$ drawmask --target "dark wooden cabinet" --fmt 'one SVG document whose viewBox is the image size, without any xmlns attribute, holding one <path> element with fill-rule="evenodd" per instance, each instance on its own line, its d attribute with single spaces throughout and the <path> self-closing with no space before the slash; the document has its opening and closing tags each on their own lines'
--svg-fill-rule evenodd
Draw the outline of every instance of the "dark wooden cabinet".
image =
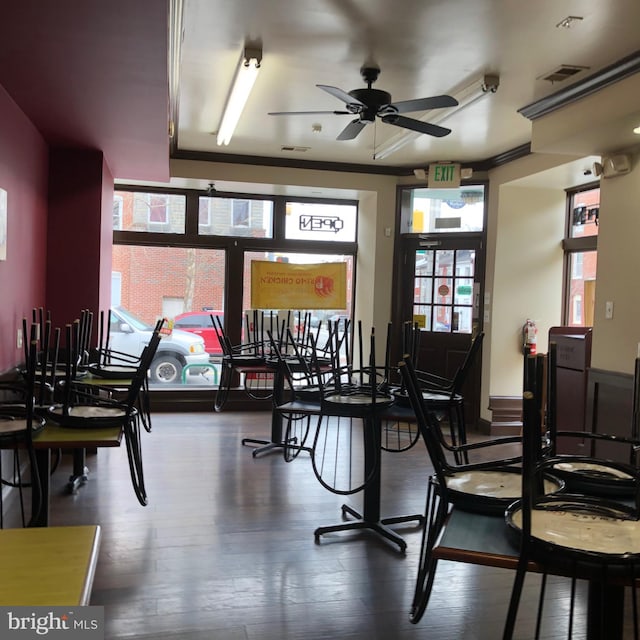
<svg viewBox="0 0 640 640">
<path fill-rule="evenodd" d="M 633 413 L 634 377 L 629 374 L 596 369 L 589 369 L 586 420 L 586 430 L 595 433 L 628 437 L 632 436 Z M 594 450 L 590 454 L 620 462 L 629 462 L 629 452 L 627 447 L 610 442 L 597 442 L 593 442 Z"/>
<path fill-rule="evenodd" d="M 558 430 L 585 431 L 587 427 L 586 413 L 587 401 L 588 375 L 591 359 L 592 327 L 552 327 L 549 331 L 549 343 L 555 342 L 557 346 L 557 365 L 556 369 L 557 391 L 557 420 Z M 558 453 L 588 454 L 585 448 L 589 442 L 578 438 L 558 438 L 557 445 Z"/>
</svg>

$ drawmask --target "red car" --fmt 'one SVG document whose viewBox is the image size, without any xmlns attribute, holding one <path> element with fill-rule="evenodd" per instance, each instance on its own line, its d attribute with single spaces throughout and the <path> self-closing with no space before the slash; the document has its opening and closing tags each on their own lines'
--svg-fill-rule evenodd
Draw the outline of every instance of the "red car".
<svg viewBox="0 0 640 640">
<path fill-rule="evenodd" d="M 222 349 L 217 337 L 212 321 L 211 315 L 219 317 L 221 322 L 224 322 L 223 311 L 192 311 L 180 314 L 175 317 L 174 324 L 174 328 L 194 333 L 202 337 L 204 340 L 205 351 L 212 355 L 216 356 L 222 354 Z"/>
</svg>

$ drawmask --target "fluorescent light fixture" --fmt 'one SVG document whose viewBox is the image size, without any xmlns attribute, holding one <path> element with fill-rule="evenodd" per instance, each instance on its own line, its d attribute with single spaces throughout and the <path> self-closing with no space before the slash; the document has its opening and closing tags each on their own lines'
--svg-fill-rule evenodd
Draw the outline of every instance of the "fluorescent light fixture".
<svg viewBox="0 0 640 640">
<path fill-rule="evenodd" d="M 459 102 L 457 106 L 441 109 L 426 111 L 418 120 L 435 124 L 439 124 L 461 111 L 486 95 L 496 93 L 499 85 L 499 77 L 494 75 L 485 75 L 451 95 Z M 375 151 L 375 160 L 382 160 L 400 149 L 423 134 L 410 130 L 406 130 L 393 136 L 379 146 Z"/>
<path fill-rule="evenodd" d="M 255 46 L 245 46 L 236 70 L 232 87 L 227 99 L 217 137 L 217 145 L 228 145 L 232 137 L 240 117 L 248 99 L 258 74 L 260 68 L 262 56 L 262 48 Z"/>
</svg>

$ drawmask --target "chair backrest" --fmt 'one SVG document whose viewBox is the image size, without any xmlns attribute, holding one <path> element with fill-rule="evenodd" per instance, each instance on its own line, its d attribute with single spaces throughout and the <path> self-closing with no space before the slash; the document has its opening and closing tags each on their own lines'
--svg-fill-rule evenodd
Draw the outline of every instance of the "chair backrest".
<svg viewBox="0 0 640 640">
<path fill-rule="evenodd" d="M 549 450 L 549 455 L 556 455 L 557 434 L 557 343 L 551 341 L 548 348 L 546 374 L 546 420 L 545 424 Z"/>
<path fill-rule="evenodd" d="M 458 369 L 453 377 L 452 390 L 452 394 L 460 394 L 463 386 L 476 359 L 480 351 L 484 337 L 484 332 L 480 332 L 474 338 L 462 364 Z"/>
<path fill-rule="evenodd" d="M 633 404 L 632 409 L 632 414 L 631 437 L 635 440 L 640 440 L 640 357 L 636 357 L 635 361 L 634 374 Z M 634 458 L 633 463 L 637 462 Z"/>
<path fill-rule="evenodd" d="M 222 322 L 219 316 L 211 314 L 211 318 L 217 338 L 222 349 L 223 357 L 229 360 L 233 360 L 236 351 L 224 329 Z"/>
<path fill-rule="evenodd" d="M 140 357 L 140 361 L 136 372 L 131 381 L 127 394 L 125 404 L 130 411 L 137 401 L 141 390 L 145 384 L 148 376 L 148 372 L 158 347 L 161 337 L 160 329 L 161 325 L 156 332 L 155 330 L 149 342 L 144 348 Z"/>
<path fill-rule="evenodd" d="M 414 412 L 419 431 L 424 442 L 437 479 L 441 487 L 446 488 L 446 476 L 450 466 L 447 460 L 445 452 L 441 444 L 441 440 L 438 436 L 437 431 L 439 427 L 437 420 L 425 407 L 419 380 L 411 358 L 409 354 L 405 354 L 399 365 L 400 374 L 412 408 Z"/>
<path fill-rule="evenodd" d="M 45 321 L 38 357 L 38 369 L 36 391 L 36 405 L 43 406 L 53 401 L 56 390 L 56 381 L 59 374 L 58 367 L 58 363 L 60 348 L 60 342 L 61 330 L 57 326 L 52 333 L 51 319 Z"/>
</svg>

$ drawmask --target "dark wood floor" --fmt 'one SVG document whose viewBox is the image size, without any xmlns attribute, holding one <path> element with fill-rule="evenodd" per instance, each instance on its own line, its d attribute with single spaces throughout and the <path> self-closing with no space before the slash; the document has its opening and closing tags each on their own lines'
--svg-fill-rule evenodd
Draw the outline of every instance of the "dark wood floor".
<svg viewBox="0 0 640 640">
<path fill-rule="evenodd" d="M 240 445 L 242 436 L 266 437 L 270 428 L 268 413 L 223 413 L 155 414 L 153 432 L 143 434 L 145 472 L 150 504 L 144 508 L 137 503 L 130 484 L 125 449 L 103 450 L 88 459 L 91 480 L 74 496 L 64 492 L 71 465 L 66 456 L 53 477 L 52 525 L 100 523 L 104 532 L 91 603 L 105 606 L 106 637 L 164 640 L 198 640 L 367 639 L 495 640 L 500 638 L 512 579 L 510 571 L 441 562 L 429 608 L 419 625 L 411 625 L 408 616 L 418 560 L 420 531 L 411 525 L 400 529 L 409 545 L 405 555 L 368 532 L 325 534 L 317 544 L 312 533 L 317 526 L 339 521 L 343 497 L 328 492 L 315 479 L 306 453 L 290 464 L 275 452 L 253 459 L 250 447 Z M 423 444 L 406 452 L 383 454 L 383 515 L 420 512 L 424 509 L 425 483 L 429 470 Z M 567 599 L 563 581 L 551 590 L 543 638 L 565 638 Z M 520 638 L 532 638 L 529 625 L 535 613 L 535 576 L 524 593 Z M 359 507 L 360 494 L 352 502 Z"/>
</svg>

